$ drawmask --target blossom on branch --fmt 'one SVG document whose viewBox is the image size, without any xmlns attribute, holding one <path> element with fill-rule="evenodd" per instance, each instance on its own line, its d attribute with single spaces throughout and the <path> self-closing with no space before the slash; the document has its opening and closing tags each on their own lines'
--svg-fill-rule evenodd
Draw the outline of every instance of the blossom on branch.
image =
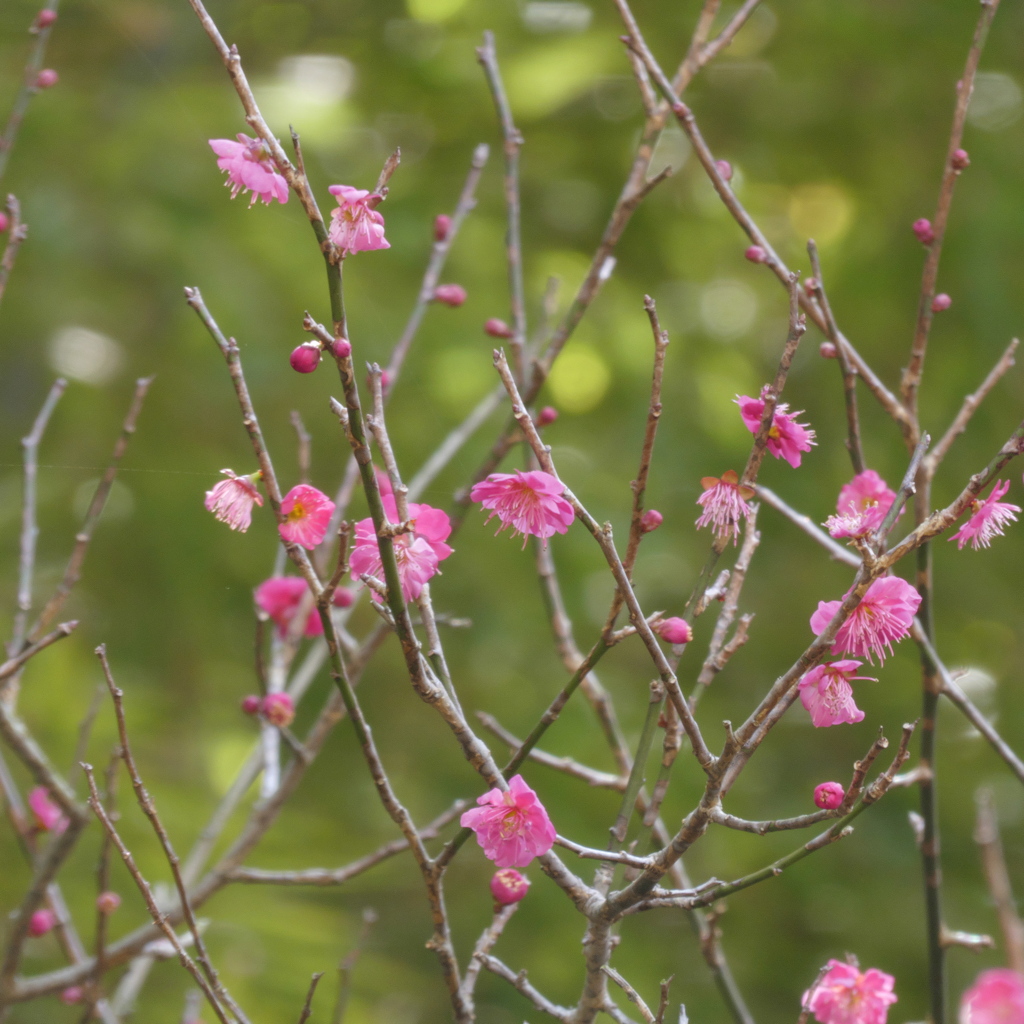
<svg viewBox="0 0 1024 1024">
<path fill-rule="evenodd" d="M 255 604 L 276 624 L 281 635 L 286 634 L 302 600 L 309 590 L 306 580 L 297 576 L 271 577 L 259 585 L 255 592 Z M 323 634 L 323 624 L 317 611 L 314 606 L 309 612 L 302 633 L 306 638 Z M 338 607 L 349 607 L 353 602 L 353 595 L 348 589 L 337 588 L 332 596 L 332 603 Z"/>
<path fill-rule="evenodd" d="M 566 488 L 554 475 L 538 470 L 524 472 L 518 470 L 511 474 L 494 473 L 472 487 L 469 499 L 479 502 L 492 512 L 487 521 L 497 515 L 502 524 L 497 533 L 510 526 L 514 533 L 522 534 L 526 544 L 526 535 L 536 536 L 544 542 L 555 533 L 565 534 L 574 519 L 573 507 L 562 495 Z"/>
<path fill-rule="evenodd" d="M 505 906 L 519 902 L 525 897 L 531 884 L 529 880 L 514 868 L 502 868 L 495 873 L 491 880 L 490 885 L 491 892 L 497 906 Z"/>
<path fill-rule="evenodd" d="M 892 652 L 892 644 L 902 639 L 908 634 L 921 601 L 921 596 L 915 588 L 899 577 L 887 576 L 875 580 L 868 588 L 861 601 L 838 630 L 832 649 L 834 653 L 846 653 L 865 658 L 873 664 L 872 654 L 876 654 L 881 662 Z M 819 602 L 818 609 L 811 617 L 810 624 L 815 635 L 820 635 L 841 606 L 841 601 Z"/>
<path fill-rule="evenodd" d="M 842 803 L 845 796 L 845 789 L 839 782 L 823 782 L 815 787 L 813 799 L 816 806 L 821 809 L 832 810 L 838 808 Z"/>
<path fill-rule="evenodd" d="M 328 233 L 330 241 L 340 249 L 343 258 L 358 252 L 391 248 L 384 236 L 384 218 L 374 207 L 384 199 L 381 195 L 345 185 L 331 185 L 328 190 L 337 199 L 339 206 L 331 211 L 331 222 Z"/>
<path fill-rule="evenodd" d="M 959 1024 L 1024 1024 L 1024 978 L 1015 971 L 1004 968 L 996 968 L 982 972 L 973 986 L 964 993 L 960 1003 Z"/>
<path fill-rule="evenodd" d="M 810 451 L 815 444 L 815 432 L 805 424 L 798 423 L 796 419 L 803 412 L 788 413 L 788 404 L 780 403 L 776 405 L 766 445 L 768 452 L 776 458 L 784 458 L 794 469 L 801 465 L 801 453 Z M 750 432 L 756 435 L 760 429 L 765 403 L 762 391 L 762 397 L 756 399 L 745 396 L 737 396 L 735 401 L 739 407 L 744 423 Z"/>
<path fill-rule="evenodd" d="M 852 674 L 862 665 L 860 660 L 838 660 L 811 668 L 799 681 L 799 693 L 802 704 L 810 714 L 813 726 L 821 728 L 839 724 L 861 722 L 866 715 L 855 705 L 851 684 L 852 680 L 877 680 L 872 677 L 863 677 Z"/>
<path fill-rule="evenodd" d="M 253 505 L 262 506 L 263 500 L 255 484 L 262 476 L 261 470 L 249 476 L 239 477 L 230 469 L 222 469 L 220 472 L 229 478 L 214 485 L 212 489 L 206 492 L 204 504 L 206 509 L 214 514 L 217 520 L 225 523 L 233 530 L 245 532 L 251 524 L 251 516 Z"/>
<path fill-rule="evenodd" d="M 692 629 L 687 621 L 679 617 L 671 617 L 662 620 L 653 626 L 653 632 L 663 640 L 676 646 L 688 644 L 692 639 L 693 635 Z"/>
<path fill-rule="evenodd" d="M 1007 492 L 1010 485 L 1008 480 L 996 484 L 989 496 L 983 501 L 976 500 L 971 504 L 972 514 L 970 518 L 950 540 L 958 540 L 958 549 L 962 549 L 966 542 L 970 541 L 975 551 L 980 547 L 989 547 L 992 539 L 997 536 L 1002 536 L 1006 525 L 1017 520 L 1017 513 L 1021 512 L 1021 508 L 1013 504 L 999 501 Z"/>
<path fill-rule="evenodd" d="M 324 539 L 336 504 L 318 489 L 306 484 L 299 484 L 291 489 L 284 497 L 281 504 L 281 512 L 285 520 L 277 526 L 281 537 L 287 542 L 295 543 L 309 550 L 313 549 Z"/>
<path fill-rule="evenodd" d="M 516 774 L 509 782 L 509 789 L 505 791 L 494 788 L 477 799 L 478 807 L 462 813 L 460 824 L 473 830 L 486 857 L 502 868 L 527 866 L 535 857 L 545 855 L 553 847 L 556 832 L 543 806 L 532 789 L 526 784 L 521 775 Z"/>
<path fill-rule="evenodd" d="M 239 133 L 236 141 L 225 139 L 210 139 L 209 144 L 217 156 L 218 167 L 229 175 L 226 184 L 231 187 L 231 198 L 235 198 L 239 192 L 251 191 L 250 207 L 259 199 L 269 206 L 272 198 L 283 204 L 288 201 L 289 191 L 286 179 L 275 170 L 268 145 L 263 139 L 254 139 Z"/>
<path fill-rule="evenodd" d="M 424 504 L 409 503 L 408 509 L 412 530 L 392 536 L 392 544 L 398 570 L 404 601 L 411 602 L 418 598 L 424 586 L 439 570 L 439 562 L 453 554 L 453 549 L 445 542 L 452 531 L 449 516 L 443 511 Z M 356 523 L 354 544 L 349 560 L 352 579 L 358 581 L 361 575 L 370 575 L 385 583 L 385 577 L 377 537 L 372 518 L 366 518 Z M 395 526 L 400 522 L 393 494 L 381 492 L 386 517 Z M 376 591 L 373 595 L 374 600 L 381 600 Z"/>
<path fill-rule="evenodd" d="M 803 996 L 802 1005 L 811 1011 L 819 1024 L 885 1024 L 889 1007 L 897 998 L 893 991 L 895 978 L 875 968 L 862 973 L 857 966 L 832 959 L 828 961 L 826 974 Z"/>
<path fill-rule="evenodd" d="M 738 473 L 728 469 L 721 478 L 705 477 L 701 479 L 701 486 L 705 489 L 696 502 L 704 508 L 696 523 L 697 529 L 711 525 L 716 538 L 728 540 L 731 534 L 734 545 L 738 540 L 740 520 L 750 517 L 751 510 L 747 502 L 755 493 L 753 488 L 739 484 Z"/>
<path fill-rule="evenodd" d="M 897 497 L 875 470 L 865 470 L 857 475 L 841 489 L 837 503 L 837 514 L 828 518 L 824 524 L 833 538 L 853 537 L 863 537 L 877 530 Z"/>
<path fill-rule="evenodd" d="M 47 789 L 42 786 L 37 786 L 30 791 L 27 801 L 37 829 L 43 831 L 61 833 L 68 827 L 68 820 L 57 805 L 53 802 Z"/>
</svg>

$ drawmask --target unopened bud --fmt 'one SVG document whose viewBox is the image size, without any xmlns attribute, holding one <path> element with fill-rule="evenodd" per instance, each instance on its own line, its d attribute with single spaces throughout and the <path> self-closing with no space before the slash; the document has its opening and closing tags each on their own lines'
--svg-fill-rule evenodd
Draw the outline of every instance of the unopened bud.
<svg viewBox="0 0 1024 1024">
<path fill-rule="evenodd" d="M 10 223 L 8 215 L 6 213 L 0 212 L 0 233 L 7 231 Z"/>
<path fill-rule="evenodd" d="M 506 339 L 514 337 L 513 329 L 503 320 L 496 318 L 492 318 L 485 321 L 484 328 L 485 333 L 492 337 Z"/>
<path fill-rule="evenodd" d="M 820 357 L 828 359 L 833 359 L 837 358 L 837 349 L 834 343 L 827 341 L 820 343 L 819 349 Z"/>
<path fill-rule="evenodd" d="M 305 374 L 314 372 L 318 367 L 322 357 L 322 346 L 316 341 L 304 342 L 290 353 L 290 365 L 295 371 Z"/>
<path fill-rule="evenodd" d="M 56 11 L 48 8 L 45 8 L 39 11 L 34 21 L 33 26 L 37 31 L 43 29 L 48 28 L 56 22 L 58 16 Z"/>
<path fill-rule="evenodd" d="M 944 311 L 950 308 L 952 304 L 952 299 L 947 293 L 939 293 L 934 298 L 931 305 L 931 310 L 936 313 Z"/>
<path fill-rule="evenodd" d="M 261 698 L 257 695 L 248 695 L 241 700 L 240 705 L 242 712 L 253 717 L 259 713 L 261 704 Z"/>
<path fill-rule="evenodd" d="M 653 631 L 663 640 L 674 645 L 681 645 L 689 643 L 693 635 L 691 626 L 684 619 L 677 617 L 670 617 L 659 622 L 653 627 Z"/>
<path fill-rule="evenodd" d="M 437 301 L 452 307 L 460 307 L 466 300 L 467 294 L 464 288 L 457 284 L 444 284 L 436 287 L 433 298 Z"/>
<path fill-rule="evenodd" d="M 640 521 L 642 530 L 645 534 L 659 528 L 663 521 L 663 515 L 658 511 L 654 509 L 648 509 L 642 516 Z"/>
<path fill-rule="evenodd" d="M 513 868 L 505 868 L 496 872 L 490 881 L 490 889 L 497 905 L 504 906 L 516 903 L 524 898 L 531 884 L 527 878 Z"/>
<path fill-rule="evenodd" d="M 28 930 L 28 934 L 33 937 L 39 937 L 49 932 L 56 925 L 57 921 L 56 915 L 52 910 L 46 909 L 42 909 L 33 913 L 29 919 Z"/>
<path fill-rule="evenodd" d="M 352 351 L 351 343 L 346 338 L 338 338 L 333 342 L 332 351 L 337 358 L 346 358 L 350 356 Z"/>
<path fill-rule="evenodd" d="M 434 224 L 434 235 L 435 241 L 441 242 L 447 239 L 451 226 L 451 219 L 448 215 L 440 214 L 435 217 Z"/>
<path fill-rule="evenodd" d="M 60 997 L 61 1002 L 67 1005 L 73 1005 L 79 1003 L 82 999 L 85 991 L 79 986 L 70 986 L 62 991 Z"/>
<path fill-rule="evenodd" d="M 104 891 L 97 896 L 96 905 L 100 913 L 107 915 L 111 914 L 118 909 L 121 904 L 121 898 L 119 894 L 113 891 Z"/>
<path fill-rule="evenodd" d="M 291 724 L 295 716 L 294 702 L 287 693 L 279 692 L 266 695 L 261 702 L 260 709 L 262 715 L 270 723 L 278 727 L 286 727 Z"/>
<path fill-rule="evenodd" d="M 808 297 L 813 297 L 819 286 L 817 279 L 813 277 L 807 277 L 802 283 L 803 290 Z"/>
<path fill-rule="evenodd" d="M 733 174 L 733 170 L 731 164 L 725 160 L 720 160 L 715 162 L 715 166 L 721 178 L 727 182 L 731 181 Z"/>
<path fill-rule="evenodd" d="M 40 89 L 47 89 L 56 85 L 59 80 L 59 76 L 56 70 L 52 69 L 43 69 L 38 74 L 36 80 L 36 87 Z"/>
<path fill-rule="evenodd" d="M 952 155 L 951 161 L 951 165 L 955 171 L 960 172 L 967 168 L 970 164 L 970 160 L 968 152 L 962 148 L 958 148 Z"/>
<path fill-rule="evenodd" d="M 821 809 L 833 810 L 841 805 L 845 796 L 845 788 L 838 782 L 824 782 L 815 787 L 813 800 L 816 806 Z"/>
<path fill-rule="evenodd" d="M 754 263 L 764 263 L 767 258 L 767 254 L 764 248 L 758 245 L 752 245 L 745 250 L 744 255 L 746 259 Z"/>
<path fill-rule="evenodd" d="M 538 412 L 535 423 L 539 427 L 544 427 L 553 423 L 558 419 L 559 413 L 553 406 L 545 406 Z"/>
<path fill-rule="evenodd" d="M 926 246 L 933 245 L 935 238 L 931 223 L 927 218 L 920 218 L 913 222 L 912 229 L 915 235 L 922 244 Z"/>
</svg>

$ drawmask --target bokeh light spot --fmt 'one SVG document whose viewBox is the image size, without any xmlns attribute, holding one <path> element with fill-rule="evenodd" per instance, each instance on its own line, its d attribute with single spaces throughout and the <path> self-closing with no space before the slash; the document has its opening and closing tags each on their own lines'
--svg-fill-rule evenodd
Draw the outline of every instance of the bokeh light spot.
<svg viewBox="0 0 1024 1024">
<path fill-rule="evenodd" d="M 611 377 L 609 369 L 603 358 L 593 348 L 577 345 L 564 351 L 555 364 L 549 377 L 549 385 L 557 407 L 569 413 L 585 413 L 597 407 L 607 392 Z"/>
<path fill-rule="evenodd" d="M 794 230 L 800 239 L 812 238 L 822 246 L 840 241 L 850 228 L 853 218 L 853 201 L 846 191 L 838 185 L 827 183 L 801 185 L 794 190 L 790 198 L 788 214 Z"/>
</svg>

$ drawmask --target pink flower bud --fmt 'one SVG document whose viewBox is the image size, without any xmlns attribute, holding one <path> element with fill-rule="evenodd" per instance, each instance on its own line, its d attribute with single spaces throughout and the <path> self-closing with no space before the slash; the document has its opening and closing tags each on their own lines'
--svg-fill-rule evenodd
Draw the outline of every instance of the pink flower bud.
<svg viewBox="0 0 1024 1024">
<path fill-rule="evenodd" d="M 665 641 L 674 645 L 681 645 L 689 643 L 692 639 L 693 634 L 690 626 L 684 619 L 677 617 L 672 617 L 662 620 L 653 627 L 654 632 Z"/>
<path fill-rule="evenodd" d="M 97 896 L 96 905 L 100 913 L 107 915 L 111 914 L 118 909 L 121 904 L 121 898 L 119 894 L 113 891 L 104 891 Z"/>
<path fill-rule="evenodd" d="M 920 218 L 913 222 L 912 229 L 915 235 L 922 244 L 926 246 L 930 246 L 935 242 L 935 237 L 931 223 L 927 218 Z"/>
<path fill-rule="evenodd" d="M 33 913 L 29 919 L 28 934 L 33 937 L 39 937 L 46 934 L 56 925 L 57 921 L 56 915 L 52 910 L 46 909 L 42 909 Z"/>
<path fill-rule="evenodd" d="M 966 150 L 960 148 L 954 151 L 951 160 L 951 165 L 955 171 L 960 172 L 970 165 L 970 160 L 969 155 Z"/>
<path fill-rule="evenodd" d="M 816 806 L 821 809 L 833 810 L 841 805 L 845 796 L 845 788 L 838 782 L 824 782 L 815 787 L 813 800 Z"/>
<path fill-rule="evenodd" d="M 7 231 L 9 224 L 9 218 L 6 213 L 0 212 L 0 233 Z"/>
<path fill-rule="evenodd" d="M 434 300 L 453 307 L 460 307 L 466 300 L 467 294 L 464 288 L 457 284 L 444 284 L 437 287 L 434 293 Z"/>
<path fill-rule="evenodd" d="M 36 87 L 40 89 L 47 89 L 56 85 L 59 80 L 59 75 L 54 69 L 42 69 L 39 73 L 36 79 Z"/>
<path fill-rule="evenodd" d="M 817 279 L 813 277 L 807 277 L 802 283 L 803 290 L 808 297 L 813 297 L 818 287 Z"/>
<path fill-rule="evenodd" d="M 746 249 L 744 255 L 746 259 L 754 263 L 764 263 L 767 258 L 767 254 L 763 247 L 756 245 L 752 245 Z"/>
<path fill-rule="evenodd" d="M 555 422 L 558 418 L 559 414 L 557 410 L 551 406 L 544 406 L 539 412 L 535 420 L 537 427 L 543 427 Z"/>
<path fill-rule="evenodd" d="M 822 358 L 831 359 L 837 358 L 837 349 L 834 343 L 827 341 L 820 343 L 819 349 L 819 353 Z"/>
<path fill-rule="evenodd" d="M 731 181 L 733 174 L 733 170 L 731 164 L 725 160 L 720 160 L 715 162 L 715 166 L 722 179 L 727 182 Z"/>
<path fill-rule="evenodd" d="M 645 512 L 641 518 L 641 528 L 644 533 L 651 532 L 659 527 L 663 521 L 663 516 L 658 510 L 650 509 Z"/>
<path fill-rule="evenodd" d="M 339 338 L 334 341 L 332 348 L 334 355 L 338 358 L 347 358 L 351 355 L 352 349 L 351 343 L 346 338 Z"/>
<path fill-rule="evenodd" d="M 45 8 L 39 11 L 35 19 L 33 27 L 37 30 L 48 28 L 56 22 L 58 15 L 56 11 L 48 8 Z"/>
<path fill-rule="evenodd" d="M 382 392 L 387 393 L 388 390 L 392 382 L 392 374 L 387 370 L 382 370 L 380 376 Z M 368 374 L 366 379 L 368 388 L 372 389 L 372 374 Z"/>
<path fill-rule="evenodd" d="M 529 880 L 518 871 L 513 868 L 505 868 L 496 872 L 490 881 L 490 888 L 495 901 L 498 906 L 505 906 L 516 903 L 524 898 L 531 884 Z"/>
<path fill-rule="evenodd" d="M 448 215 L 442 214 L 436 216 L 434 223 L 434 240 L 440 242 L 446 240 L 448 236 L 451 226 L 451 219 Z"/>
<path fill-rule="evenodd" d="M 514 333 L 511 327 L 503 320 L 496 318 L 491 318 L 486 321 L 484 327 L 485 333 L 492 337 L 508 339 L 513 337 Z"/>
<path fill-rule="evenodd" d="M 257 695 L 248 695 L 242 699 L 240 705 L 242 712 L 253 717 L 259 713 L 261 705 L 261 698 Z"/>
<path fill-rule="evenodd" d="M 352 591 L 343 587 L 339 587 L 335 591 L 332 597 L 332 604 L 337 607 L 346 608 L 351 606 L 354 601 L 354 595 Z"/>
<path fill-rule="evenodd" d="M 295 371 L 305 374 L 311 373 L 316 370 L 322 357 L 322 348 L 319 342 L 311 341 L 300 345 L 293 350 L 290 356 L 290 365 Z"/>
<path fill-rule="evenodd" d="M 262 699 L 260 707 L 261 714 L 270 723 L 278 727 L 286 727 L 291 724 L 295 716 L 294 702 L 288 694 L 280 692 L 269 694 Z"/>
<path fill-rule="evenodd" d="M 939 293 L 934 298 L 931 305 L 931 310 L 936 313 L 949 309 L 952 304 L 952 299 L 947 293 Z"/>
<path fill-rule="evenodd" d="M 60 998 L 61 1002 L 67 1005 L 73 1005 L 79 1003 L 83 997 L 84 992 L 81 986 L 70 986 L 62 991 Z"/>
</svg>

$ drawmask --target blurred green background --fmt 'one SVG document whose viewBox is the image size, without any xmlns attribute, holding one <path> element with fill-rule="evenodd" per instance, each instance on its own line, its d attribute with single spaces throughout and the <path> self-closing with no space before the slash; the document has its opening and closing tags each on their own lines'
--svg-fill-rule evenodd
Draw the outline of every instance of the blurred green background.
<svg viewBox="0 0 1024 1024">
<path fill-rule="evenodd" d="M 299 408 L 313 436 L 313 483 L 334 490 L 346 453 L 326 400 L 339 386 L 329 366 L 306 378 L 287 367 L 305 309 L 329 317 L 320 258 L 298 204 L 253 209 L 229 200 L 206 140 L 243 130 L 238 100 L 185 0 L 66 0 L 46 59 L 62 81 L 33 102 L 3 185 L 20 197 L 30 232 L 0 312 L 0 612 L 13 611 L 20 509 L 20 442 L 57 372 L 72 379 L 41 450 L 38 595 L 45 596 L 62 571 L 79 521 L 140 374 L 157 378 L 68 612 L 84 624 L 28 670 L 20 708 L 59 765 L 71 762 L 76 728 L 99 678 L 93 647 L 107 642 L 146 777 L 179 850 L 190 846 L 256 735 L 237 702 L 252 689 L 252 588 L 272 571 L 276 532 L 265 510 L 243 537 L 216 523 L 201 505 L 220 468 L 255 469 L 222 360 L 181 294 L 197 284 L 225 331 L 238 338 L 255 403 L 285 487 L 298 479 L 289 411 Z M 452 209 L 476 143 L 492 143 L 492 160 L 443 278 L 468 289 L 465 306 L 431 308 L 390 406 L 391 433 L 406 477 L 495 382 L 483 320 L 507 314 L 499 135 L 474 48 L 492 28 L 525 146 L 522 152 L 525 264 L 531 324 L 549 275 L 560 277 L 563 310 L 577 287 L 627 170 L 642 116 L 610 3 L 500 0 L 242 0 L 210 6 L 228 41 L 237 43 L 265 114 L 282 138 L 291 122 L 303 135 L 308 172 L 326 211 L 332 182 L 368 188 L 396 144 L 404 153 L 384 210 L 392 249 L 348 261 L 346 299 L 357 358 L 385 360 L 413 304 L 431 244 L 434 214 Z M 909 224 L 933 212 L 955 91 L 979 7 L 950 0 L 770 0 L 687 94 L 715 154 L 734 163 L 736 189 L 790 265 L 806 271 L 805 237 L 819 240 L 833 306 L 843 329 L 889 383 L 897 379 L 912 333 L 923 252 Z M 645 541 L 636 570 L 643 606 L 679 613 L 709 544 L 692 529 L 700 477 L 741 467 L 750 443 L 731 399 L 769 380 L 785 333 L 785 295 L 768 272 L 743 260 L 744 238 L 721 207 L 678 130 L 668 130 L 654 162 L 676 168 L 637 213 L 618 250 L 618 265 L 541 396 L 563 414 L 546 434 L 563 477 L 597 516 L 624 536 L 649 387 L 651 343 L 641 298 L 653 294 L 670 335 L 664 413 L 648 496 L 666 523 Z M 853 837 L 728 902 L 723 944 L 758 1022 L 789 1022 L 821 963 L 850 951 L 898 978 L 893 1022 L 924 1018 L 923 887 L 908 817 L 917 793 L 898 790 L 860 819 Z M 350 1021 L 408 1024 L 449 1019 L 418 874 L 400 857 L 338 890 L 231 888 L 204 907 L 213 954 L 234 994 L 258 1022 L 296 1019 L 311 971 L 329 971 L 352 946 L 364 906 L 382 915 L 356 973 Z M 1008 2 L 996 17 L 965 139 L 973 163 L 959 183 L 939 280 L 954 306 L 936 320 L 922 397 L 925 426 L 940 433 L 1019 328 L 1024 312 L 1022 53 L 1023 9 Z M 489 710 L 522 735 L 562 684 L 529 552 L 493 533 L 473 511 L 433 592 L 438 610 L 473 618 L 473 629 L 447 634 L 448 655 L 465 706 Z M 1020 529 L 982 553 L 936 544 L 938 647 L 949 665 L 972 667 L 971 690 L 1017 749 L 1022 749 Z M 818 600 L 840 597 L 851 575 L 767 509 L 742 609 L 756 613 L 751 640 L 707 693 L 699 716 L 716 747 L 722 718 L 741 719 L 811 638 L 807 621 Z M 807 812 L 815 783 L 845 778 L 881 724 L 892 738 L 920 705 L 915 652 L 906 643 L 857 694 L 865 722 L 816 732 L 797 706 L 758 753 L 728 801 L 733 813 L 760 818 Z M 250 864 L 268 867 L 337 866 L 397 835 L 376 799 L 349 727 L 343 723 Z M 1013 877 L 1024 892 L 1024 792 L 981 740 L 944 708 L 940 764 L 946 917 L 951 928 L 996 930 L 971 836 L 975 788 L 994 787 Z M 420 822 L 481 788 L 437 719 L 411 694 L 392 642 L 368 670 L 361 693 L 397 790 Z M 809 331 L 785 396 L 817 428 L 819 445 L 798 471 L 769 459 L 761 480 L 820 522 L 850 474 L 839 375 Z M 685 918 L 663 910 L 628 919 L 613 963 L 651 1000 L 665 976 L 695 1022 L 728 1020 Z M 582 977 L 581 920 L 538 869 L 531 892 L 495 952 L 558 1003 L 575 1002 Z M 933 496 L 946 503 L 1020 422 L 1024 393 L 1020 372 L 1008 374 L 950 454 Z M 596 545 L 578 526 L 552 544 L 582 646 L 595 639 L 612 591 Z M 618 797 L 533 765 L 526 773 L 564 835 L 601 846 Z M 801 842 L 712 830 L 687 859 L 693 877 L 738 877 Z M 462 957 L 490 918 L 489 865 L 473 844 L 449 876 L 449 908 Z M 601 665 L 625 728 L 635 740 L 645 707 L 649 666 L 637 643 L 626 643 Z M 640 1 L 635 10 L 659 59 L 676 65 L 700 6 Z M 14 100 L 35 6 L 12 0 L 0 7 L 0 110 Z M 612 768 L 588 707 L 576 699 L 544 743 L 549 750 Z M 906 461 L 897 432 L 865 395 L 862 410 L 869 464 L 895 484 Z M 169 962 L 155 969 L 135 1020 L 177 1022 L 188 977 Z M 88 937 L 98 836 L 94 828 L 64 873 L 70 900 Z M 506 983 L 485 975 L 479 986 L 480 1021 L 495 1024 L 541 1019 Z M 504 421 L 499 413 L 424 497 L 447 508 Z M 0 827 L 0 910 L 15 907 L 28 874 L 7 825 Z M 168 874 L 137 809 L 126 806 L 123 829 L 150 879 Z M 675 823 L 698 795 L 699 774 L 683 756 L 664 809 Z M 146 919 L 141 903 L 118 864 L 116 934 Z M 1002 955 L 949 953 L 952 995 Z M 14 1008 L 18 1024 L 78 1019 L 53 998 Z M 52 938 L 30 943 L 23 970 L 35 974 L 61 963 Z M 680 669 L 687 690 L 713 622 L 705 616 Z M 89 755 L 102 764 L 114 735 L 106 707 Z M 297 724 L 307 723 L 329 687 L 324 672 Z M 313 1020 L 326 1020 L 334 980 L 327 978 Z"/>
</svg>

